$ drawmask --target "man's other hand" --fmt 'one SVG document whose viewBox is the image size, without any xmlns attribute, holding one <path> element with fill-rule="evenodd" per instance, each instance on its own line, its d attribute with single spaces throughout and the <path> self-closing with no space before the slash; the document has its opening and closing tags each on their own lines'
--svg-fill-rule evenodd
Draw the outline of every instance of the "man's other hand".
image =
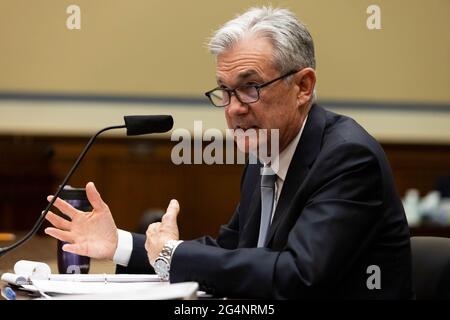
<svg viewBox="0 0 450 320">
<path fill-rule="evenodd" d="M 162 249 L 165 243 L 169 240 L 179 240 L 179 232 L 177 224 L 177 217 L 180 209 L 178 201 L 173 199 L 170 203 L 165 214 L 163 216 L 161 222 L 150 224 L 147 230 L 146 235 L 147 237 L 145 245 L 147 252 L 150 264 L 153 265 L 155 261 Z"/>
<path fill-rule="evenodd" d="M 109 208 L 103 200 L 91 181 L 86 186 L 86 193 L 89 201 L 93 208 L 92 212 L 83 212 L 75 208 L 66 202 L 59 198 L 55 201 L 54 206 L 71 219 L 71 221 L 65 219 L 49 211 L 45 218 L 55 227 L 45 228 L 45 233 L 55 238 L 69 243 L 63 246 L 63 250 L 69 252 L 98 259 L 112 259 L 116 250 L 118 241 L 117 227 L 116 226 Z M 46 200 L 51 201 L 52 197 L 51 195 Z"/>
</svg>

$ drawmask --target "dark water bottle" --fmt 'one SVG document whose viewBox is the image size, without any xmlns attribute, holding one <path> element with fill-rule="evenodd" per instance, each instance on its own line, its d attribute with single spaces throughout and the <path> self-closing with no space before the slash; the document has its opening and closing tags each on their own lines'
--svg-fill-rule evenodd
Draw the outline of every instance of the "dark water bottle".
<svg viewBox="0 0 450 320">
<path fill-rule="evenodd" d="M 62 247 L 66 242 L 58 240 L 57 243 L 57 252 L 58 270 L 60 274 L 68 274 L 81 273 L 86 274 L 89 272 L 90 264 L 90 258 L 76 254 L 63 251 Z M 70 186 L 65 186 L 60 195 L 60 198 L 64 200 L 75 208 L 79 210 L 87 212 L 93 210 L 87 198 L 86 192 L 84 188 L 73 188 Z M 69 217 L 65 217 L 66 219 Z"/>
</svg>

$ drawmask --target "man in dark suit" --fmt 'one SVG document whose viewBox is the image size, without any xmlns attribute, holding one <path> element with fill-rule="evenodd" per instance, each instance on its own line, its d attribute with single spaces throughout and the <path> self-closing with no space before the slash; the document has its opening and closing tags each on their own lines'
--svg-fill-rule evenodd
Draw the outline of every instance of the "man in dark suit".
<svg viewBox="0 0 450 320">
<path fill-rule="evenodd" d="M 228 128 L 244 130 L 279 129 L 279 154 L 272 155 L 272 161 L 261 164 L 247 164 L 242 178 L 240 202 L 228 225 L 222 227 L 218 239 L 207 237 L 189 241 L 180 241 L 176 218 L 180 208 L 176 200 L 172 200 L 162 221 L 149 226 L 146 236 L 117 231 L 109 209 L 91 183 L 86 186 L 87 194 L 94 209 L 90 215 L 81 214 L 59 199 L 54 203 L 73 220 L 67 223 L 50 212 L 46 218 L 57 227 L 45 229 L 48 234 L 71 243 L 64 248 L 69 251 L 98 258 L 109 258 L 119 263 L 118 271 L 131 273 L 154 272 L 172 282 L 197 281 L 203 290 L 221 296 L 260 298 L 362 298 L 403 299 L 411 297 L 411 257 L 409 231 L 402 205 L 396 192 L 388 163 L 379 144 L 352 119 L 329 112 L 314 103 L 315 65 L 313 42 L 307 29 L 287 9 L 255 8 L 229 22 L 216 32 L 210 43 L 211 52 L 217 57 L 217 75 L 218 87 L 206 93 L 215 106 L 224 107 Z M 252 141 L 259 146 L 271 142 L 274 135 L 261 140 L 259 135 L 244 140 L 243 149 L 249 152 Z"/>
</svg>

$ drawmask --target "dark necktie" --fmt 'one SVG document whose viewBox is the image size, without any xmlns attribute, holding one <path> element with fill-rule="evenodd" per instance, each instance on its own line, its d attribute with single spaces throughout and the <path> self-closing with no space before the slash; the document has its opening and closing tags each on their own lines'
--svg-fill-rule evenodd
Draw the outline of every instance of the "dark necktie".
<svg viewBox="0 0 450 320">
<path fill-rule="evenodd" d="M 274 203 L 275 183 L 277 176 L 270 167 L 263 167 L 263 173 L 261 177 L 261 217 L 259 235 L 257 247 L 264 247 L 267 235 L 268 230 L 270 225 L 271 217 Z"/>
</svg>

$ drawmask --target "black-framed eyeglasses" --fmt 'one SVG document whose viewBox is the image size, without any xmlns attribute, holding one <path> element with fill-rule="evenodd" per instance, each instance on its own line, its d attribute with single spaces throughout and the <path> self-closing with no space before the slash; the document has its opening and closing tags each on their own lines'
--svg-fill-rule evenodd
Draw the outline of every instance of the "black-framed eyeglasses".
<svg viewBox="0 0 450 320">
<path fill-rule="evenodd" d="M 256 84 L 246 85 L 240 86 L 234 89 L 217 87 L 205 93 L 211 102 L 215 107 L 224 107 L 229 105 L 231 101 L 231 95 L 235 95 L 236 97 L 241 103 L 246 104 L 253 103 L 258 101 L 260 97 L 260 90 L 265 87 L 270 85 L 279 80 L 283 79 L 300 71 L 301 69 L 297 70 L 293 70 L 279 77 L 269 81 L 262 84 Z"/>
</svg>

